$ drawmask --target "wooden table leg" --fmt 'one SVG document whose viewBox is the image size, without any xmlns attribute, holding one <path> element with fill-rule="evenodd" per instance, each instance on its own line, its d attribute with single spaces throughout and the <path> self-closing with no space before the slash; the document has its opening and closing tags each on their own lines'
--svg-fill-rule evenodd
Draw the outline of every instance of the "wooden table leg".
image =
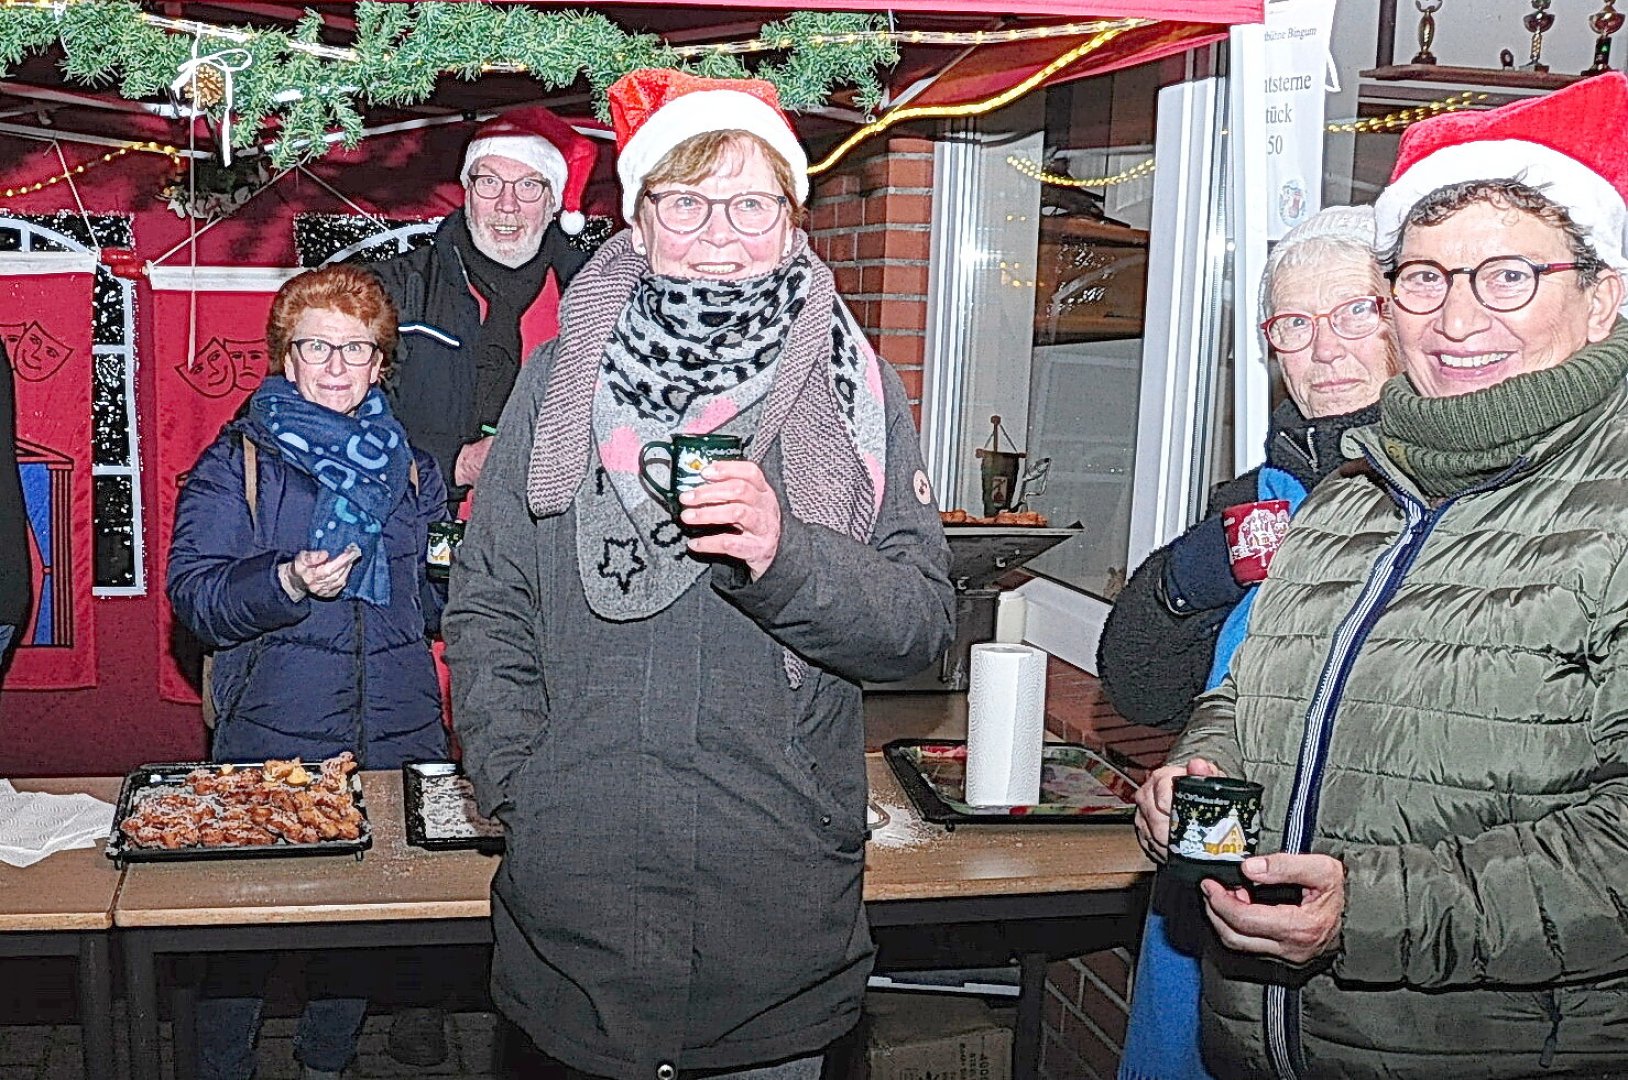
<svg viewBox="0 0 1628 1080">
<path fill-rule="evenodd" d="M 1012 1057 L 1012 1073 L 1014 1080 L 1038 1080 L 1043 1033 L 1042 1023 L 1047 967 L 1047 954 L 1026 952 L 1019 955 L 1020 975 L 1020 993 L 1018 998 Z"/>
<path fill-rule="evenodd" d="M 86 1080 L 114 1080 L 117 1070 L 115 1051 L 112 981 L 109 936 L 105 933 L 83 933 L 79 940 L 78 967 L 77 972 L 83 1063 Z"/>
<path fill-rule="evenodd" d="M 130 1063 L 131 1075 L 142 1080 L 161 1080 L 160 1038 L 157 995 L 156 955 L 148 938 L 142 932 L 127 932 L 121 935 L 121 948 L 125 966 L 126 993 L 129 1023 Z"/>
</svg>

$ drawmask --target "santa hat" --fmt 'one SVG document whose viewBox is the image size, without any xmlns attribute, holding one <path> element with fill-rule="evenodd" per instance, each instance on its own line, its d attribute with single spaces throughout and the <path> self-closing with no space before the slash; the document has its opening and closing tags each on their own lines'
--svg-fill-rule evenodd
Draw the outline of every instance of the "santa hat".
<svg viewBox="0 0 1628 1080">
<path fill-rule="evenodd" d="M 534 168 L 551 186 L 559 203 L 559 223 L 562 230 L 571 236 L 580 233 L 586 223 L 581 208 L 583 193 L 594 165 L 597 149 L 594 143 L 546 108 L 535 106 L 509 110 L 479 126 L 465 152 L 460 181 L 467 185 L 474 163 L 484 156 L 500 156 Z"/>
<path fill-rule="evenodd" d="M 1444 186 L 1471 180 L 1514 180 L 1532 187 L 1563 208 L 1583 232 L 1591 247 L 1607 264 L 1628 276 L 1628 141 L 1628 75 L 1612 72 L 1578 82 L 1542 97 L 1519 101 L 1493 110 L 1440 115 L 1411 125 L 1400 140 L 1398 159 L 1389 184 L 1375 201 L 1377 247 L 1380 252 L 1391 250 L 1411 209 L 1423 198 Z"/>
<path fill-rule="evenodd" d="M 714 131 L 742 130 L 760 137 L 786 161 L 792 171 L 798 202 L 806 201 L 808 189 L 807 156 L 781 107 L 775 87 L 763 80 L 702 78 L 678 70 L 644 69 L 627 74 L 610 87 L 608 93 L 618 150 L 617 168 L 623 194 L 623 213 L 630 224 L 634 219 L 644 179 L 669 151 L 690 137 Z"/>
</svg>

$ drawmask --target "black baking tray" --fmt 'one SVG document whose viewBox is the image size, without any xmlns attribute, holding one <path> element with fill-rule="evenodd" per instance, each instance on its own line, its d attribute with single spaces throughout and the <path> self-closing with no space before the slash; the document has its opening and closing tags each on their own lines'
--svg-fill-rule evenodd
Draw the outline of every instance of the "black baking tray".
<svg viewBox="0 0 1628 1080">
<path fill-rule="evenodd" d="M 964 802 L 966 744 L 964 740 L 898 739 L 883 746 L 884 757 L 900 783 L 925 820 L 952 828 L 959 824 L 1038 825 L 1076 825 L 1092 823 L 1122 823 L 1130 821 L 1136 812 L 1133 800 L 1138 784 L 1111 758 L 1113 752 L 1096 750 L 1077 743 L 1046 743 L 1043 750 L 1041 803 L 1032 805 L 976 806 Z"/>
<path fill-rule="evenodd" d="M 371 825 L 368 820 L 359 775 L 353 772 L 349 777 L 354 803 L 362 816 L 361 836 L 354 840 L 335 840 L 301 844 L 280 840 L 276 844 L 253 846 L 196 846 L 170 849 L 141 847 L 130 842 L 119 826 L 132 813 L 141 792 L 153 788 L 183 789 L 186 777 L 196 769 L 218 769 L 225 763 L 237 769 L 263 767 L 263 760 L 231 763 L 211 762 L 156 763 L 141 766 L 126 776 L 121 787 L 112 829 L 104 853 L 121 868 L 128 863 L 236 860 L 275 857 L 351 855 L 359 862 L 372 843 Z"/>
<path fill-rule="evenodd" d="M 424 814 L 423 783 L 426 777 L 447 776 L 463 777 L 461 767 L 452 761 L 408 761 L 402 765 L 406 840 L 409 844 L 429 850 L 474 850 L 495 854 L 505 851 L 505 836 L 500 833 L 496 835 L 452 837 L 431 836 L 429 825 Z M 468 802 L 468 813 L 477 820 L 487 821 L 475 811 L 472 795 Z"/>
</svg>

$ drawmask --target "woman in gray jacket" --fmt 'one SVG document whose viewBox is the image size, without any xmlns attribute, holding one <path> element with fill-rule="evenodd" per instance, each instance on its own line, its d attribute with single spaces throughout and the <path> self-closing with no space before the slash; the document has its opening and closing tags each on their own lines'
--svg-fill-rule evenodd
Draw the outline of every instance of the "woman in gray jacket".
<svg viewBox="0 0 1628 1080">
<path fill-rule="evenodd" d="M 860 680 L 900 678 L 932 662 L 953 633 L 949 558 L 901 384 L 867 345 L 795 221 L 807 192 L 806 160 L 767 83 L 637 71 L 611 88 L 628 231 L 612 238 L 578 275 L 562 303 L 560 339 L 522 371 L 483 474 L 482 494 L 454 569 L 445 626 L 459 735 L 480 808 L 503 821 L 509 845 L 493 889 L 495 1001 L 548 1054 L 587 1075 L 670 1080 L 682 1069 L 815 1079 L 824 1047 L 855 1024 L 873 952 L 861 902 L 866 791 Z M 640 447 L 676 432 L 737 435 L 745 460 L 712 463 L 678 517 L 640 486 Z"/>
</svg>

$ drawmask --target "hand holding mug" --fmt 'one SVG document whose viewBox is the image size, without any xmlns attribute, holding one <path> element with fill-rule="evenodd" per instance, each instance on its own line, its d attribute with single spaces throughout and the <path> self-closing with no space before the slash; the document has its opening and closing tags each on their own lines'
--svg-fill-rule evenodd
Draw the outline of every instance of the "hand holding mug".
<svg viewBox="0 0 1628 1080">
<path fill-rule="evenodd" d="M 641 450 L 639 466 L 641 480 L 647 491 L 668 507 L 675 519 L 679 518 L 683 509 L 679 498 L 683 493 L 699 487 L 706 481 L 702 474 L 707 467 L 716 461 L 738 461 L 744 458 L 741 438 L 735 436 L 716 434 L 675 434 L 668 440 L 645 443 Z M 665 456 L 669 465 L 665 482 L 651 471 L 652 457 Z"/>
<path fill-rule="evenodd" d="M 691 527 L 715 527 L 691 536 L 687 545 L 692 553 L 729 556 L 745 563 L 754 582 L 765 573 L 778 553 L 782 519 L 779 498 L 756 463 L 744 461 L 718 461 L 706 467 L 702 475 L 706 482 L 679 495 L 682 524 Z"/>
<path fill-rule="evenodd" d="M 332 599 L 343 590 L 352 567 L 361 555 L 360 547 L 352 543 L 337 555 L 330 557 L 327 552 L 306 550 L 298 552 L 292 561 L 280 565 L 278 571 L 281 584 L 291 599 L 298 601 L 308 594 L 323 599 Z"/>
<path fill-rule="evenodd" d="M 1265 579 L 1272 559 L 1288 530 L 1290 522 L 1290 504 L 1288 500 L 1274 499 L 1239 504 L 1224 510 L 1222 516 L 1233 577 L 1240 585 L 1253 585 Z"/>
<path fill-rule="evenodd" d="M 1168 858 L 1169 836 L 1174 782 L 1180 776 L 1221 776 L 1221 770 L 1207 759 L 1195 758 L 1184 764 L 1165 765 L 1153 771 L 1138 790 L 1134 800 L 1137 808 L 1134 822 L 1135 832 L 1144 851 L 1153 862 L 1164 863 Z"/>
<path fill-rule="evenodd" d="M 1222 944 L 1235 951 L 1271 957 L 1293 964 L 1305 964 L 1339 949 L 1346 887 L 1344 863 L 1325 853 L 1294 854 L 1281 852 L 1247 859 L 1241 866 L 1248 884 L 1230 888 L 1215 880 L 1200 883 L 1210 922 Z M 1261 902 L 1258 895 L 1264 887 L 1298 892 L 1298 899 L 1288 903 Z"/>
</svg>

